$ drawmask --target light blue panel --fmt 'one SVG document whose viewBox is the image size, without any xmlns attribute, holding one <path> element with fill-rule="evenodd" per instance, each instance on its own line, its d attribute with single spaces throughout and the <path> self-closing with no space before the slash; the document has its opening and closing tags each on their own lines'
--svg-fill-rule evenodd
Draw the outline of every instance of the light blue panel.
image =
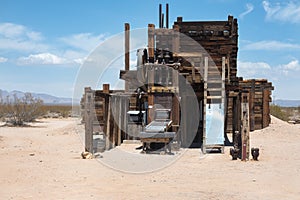
<svg viewBox="0 0 300 200">
<path fill-rule="evenodd" d="M 206 105 L 206 145 L 224 144 L 224 108 L 223 104 L 209 104 L 211 105 Z"/>
</svg>

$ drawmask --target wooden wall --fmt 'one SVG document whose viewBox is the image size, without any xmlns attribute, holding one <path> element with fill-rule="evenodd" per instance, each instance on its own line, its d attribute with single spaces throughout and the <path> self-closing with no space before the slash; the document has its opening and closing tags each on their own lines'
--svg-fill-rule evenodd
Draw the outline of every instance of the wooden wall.
<svg viewBox="0 0 300 200">
<path fill-rule="evenodd" d="M 271 101 L 271 93 L 274 88 L 270 82 L 269 82 L 265 79 L 251 79 L 249 80 L 241 80 L 240 82 L 240 86 L 241 86 L 243 90 L 247 90 L 249 93 L 249 100 L 250 122 L 250 130 L 252 131 L 261 129 L 266 127 L 270 124 L 271 120 L 270 115 L 270 109 L 269 104 Z"/>
<path fill-rule="evenodd" d="M 218 67 L 220 72 L 222 71 L 222 57 L 227 57 L 226 72 L 226 82 L 236 82 L 237 80 L 236 73 L 237 75 L 237 65 L 238 39 L 238 28 L 237 19 L 235 19 L 231 16 L 228 16 L 228 21 L 204 21 L 188 22 L 182 21 L 182 17 L 178 17 L 174 25 L 179 27 L 179 32 L 186 35 L 194 40 L 199 43 L 210 56 L 212 60 Z M 180 47 L 181 51 L 192 51 L 199 50 L 199 47 L 191 47 L 196 45 L 192 43 L 188 39 L 180 41 Z M 212 65 L 209 63 L 210 67 Z"/>
</svg>

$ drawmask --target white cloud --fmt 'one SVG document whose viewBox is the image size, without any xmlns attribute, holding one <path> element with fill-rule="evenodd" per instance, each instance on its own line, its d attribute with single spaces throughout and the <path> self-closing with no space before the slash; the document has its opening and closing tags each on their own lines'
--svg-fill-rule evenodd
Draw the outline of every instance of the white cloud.
<svg viewBox="0 0 300 200">
<path fill-rule="evenodd" d="M 27 57 L 22 57 L 18 59 L 18 64 L 23 65 L 28 65 L 32 64 L 37 65 L 37 64 L 44 65 L 56 65 L 65 64 L 69 62 L 65 59 L 53 54 L 49 53 L 42 53 L 40 54 L 32 54 Z"/>
<path fill-rule="evenodd" d="M 95 35 L 91 33 L 79 33 L 81 34 L 76 34 L 69 36 L 60 38 L 60 40 L 64 42 L 66 44 L 74 48 L 76 48 L 82 50 L 86 52 L 90 52 L 96 48 L 100 43 L 104 41 L 105 37 L 105 34 Z"/>
<path fill-rule="evenodd" d="M 267 63 L 263 62 L 247 62 L 239 61 L 237 62 L 238 70 L 238 76 L 241 76 L 245 78 L 264 78 L 267 73 L 268 75 L 271 70 L 271 66 Z"/>
<path fill-rule="evenodd" d="M 18 58 L 11 58 L 12 61 L 16 60 L 18 65 L 43 64 L 54 64 L 58 65 L 63 63 L 64 64 L 74 65 L 83 64 L 86 59 L 92 51 L 101 44 L 105 45 L 100 53 L 104 53 L 100 59 L 103 62 L 103 56 L 109 57 L 112 53 L 110 52 L 119 52 L 122 56 L 124 49 L 123 51 L 124 36 L 120 34 L 116 36 L 108 42 L 103 43 L 109 35 L 105 34 L 83 33 L 75 34 L 54 39 L 51 44 L 40 32 L 33 31 L 29 28 L 22 25 L 10 23 L 0 23 L 0 51 L 13 52 Z M 135 32 L 139 36 L 138 38 L 147 36 L 142 32 L 137 30 L 132 32 L 131 46 L 136 46 L 136 37 L 133 37 Z"/>
<path fill-rule="evenodd" d="M 16 24 L 8 23 L 1 23 L 0 26 L 0 32 L 1 36 L 8 38 L 16 38 L 22 36 L 24 33 L 26 28 L 24 26 Z"/>
<path fill-rule="evenodd" d="M 7 23 L 0 23 L 0 50 L 10 51 L 14 52 L 25 53 L 31 54 L 27 57 L 22 57 L 17 60 L 17 64 L 21 65 L 36 64 L 60 64 L 65 63 L 78 65 L 83 63 L 85 59 L 92 50 L 97 47 L 98 44 L 104 40 L 104 34 L 95 35 L 90 33 L 82 33 L 60 38 L 57 40 L 61 43 L 59 45 L 54 43 L 50 44 L 47 44 L 43 35 L 39 32 L 33 31 L 29 28 L 25 26 L 19 24 Z M 0 62 L 4 62 L 4 58 L 0 60 Z M 58 52 L 58 46 L 61 48 Z"/>
<path fill-rule="evenodd" d="M 26 27 L 22 25 L 10 23 L 0 23 L 0 49 L 9 50 L 25 51 L 30 52 L 35 52 L 44 51 L 48 49 L 49 47 L 41 42 L 43 39 L 43 37 L 41 33 L 33 31 Z"/>
<path fill-rule="evenodd" d="M 295 59 L 286 64 L 280 64 L 271 67 L 268 63 L 262 62 L 249 62 L 239 61 L 237 62 L 238 70 L 238 75 L 247 79 L 250 78 L 265 78 L 273 80 L 277 80 L 283 78 L 282 74 L 286 78 L 291 79 L 294 77 L 299 77 L 300 67 L 300 65 L 299 60 Z"/>
<path fill-rule="evenodd" d="M 47 45 L 40 43 L 33 42 L 28 40 L 29 41 L 20 41 L 12 39 L 1 39 L 0 37 L 0 49 L 7 50 L 17 51 L 22 52 L 37 52 L 46 51 L 50 48 Z"/>
<path fill-rule="evenodd" d="M 70 49 L 66 50 L 63 54 L 63 57 L 70 61 L 70 63 L 79 64 L 83 64 L 88 55 L 88 53 L 80 51 L 68 50 Z"/>
<path fill-rule="evenodd" d="M 3 63 L 8 61 L 8 59 L 4 57 L 0 57 L 0 63 Z"/>
<path fill-rule="evenodd" d="M 286 43 L 278 41 L 258 41 L 260 42 L 249 43 L 242 47 L 243 50 L 291 50 L 300 49 L 300 45 L 298 44 Z"/>
<path fill-rule="evenodd" d="M 0 33 L 1 37 L 15 39 L 22 39 L 26 38 L 31 40 L 38 41 L 42 40 L 43 38 L 42 34 L 39 32 L 37 32 L 33 31 L 26 27 L 22 25 L 10 23 L 0 23 Z"/>
<path fill-rule="evenodd" d="M 283 65 L 284 70 L 285 69 L 292 70 L 296 70 L 296 71 L 300 70 L 300 65 L 298 60 L 294 60 L 289 63 L 285 65 Z"/>
<path fill-rule="evenodd" d="M 284 22 L 295 23 L 300 23 L 300 3 L 295 3 L 295 1 L 291 1 L 287 3 L 276 3 L 275 5 L 271 5 L 269 1 L 262 1 L 263 7 L 266 13 L 266 19 L 269 20 L 275 20 Z"/>
<path fill-rule="evenodd" d="M 282 72 L 286 75 L 289 75 L 290 72 L 295 73 L 293 72 L 300 71 L 300 65 L 298 60 L 294 60 L 292 61 L 287 64 L 281 65 L 280 68 Z"/>
<path fill-rule="evenodd" d="M 239 15 L 239 18 L 243 19 L 246 15 L 250 13 L 254 10 L 254 6 L 252 4 L 248 3 L 246 5 L 246 11 L 245 11 Z"/>
<path fill-rule="evenodd" d="M 27 37 L 30 39 L 34 41 L 42 41 L 44 38 L 41 33 L 37 32 L 30 31 L 26 33 Z"/>
</svg>

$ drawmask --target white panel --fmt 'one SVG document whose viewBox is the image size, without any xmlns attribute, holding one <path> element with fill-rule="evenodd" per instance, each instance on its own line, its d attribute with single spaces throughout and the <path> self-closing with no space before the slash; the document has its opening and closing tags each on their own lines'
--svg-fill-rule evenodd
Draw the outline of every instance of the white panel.
<svg viewBox="0 0 300 200">
<path fill-rule="evenodd" d="M 206 145 L 224 144 L 224 108 L 223 104 L 212 104 L 208 105 L 207 103 L 206 108 Z"/>
</svg>

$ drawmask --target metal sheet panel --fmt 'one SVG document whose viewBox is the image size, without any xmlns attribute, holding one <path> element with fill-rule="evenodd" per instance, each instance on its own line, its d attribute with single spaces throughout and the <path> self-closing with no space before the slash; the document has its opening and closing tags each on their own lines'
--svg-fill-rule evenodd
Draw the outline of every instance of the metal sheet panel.
<svg viewBox="0 0 300 200">
<path fill-rule="evenodd" d="M 209 104 L 211 105 L 206 105 L 206 145 L 223 145 L 224 143 L 224 108 L 223 104 Z"/>
<path fill-rule="evenodd" d="M 170 125 L 171 121 L 172 120 L 167 120 L 165 121 L 153 121 L 145 127 L 145 131 L 148 132 L 163 132 L 167 131 L 166 128 Z"/>
</svg>

